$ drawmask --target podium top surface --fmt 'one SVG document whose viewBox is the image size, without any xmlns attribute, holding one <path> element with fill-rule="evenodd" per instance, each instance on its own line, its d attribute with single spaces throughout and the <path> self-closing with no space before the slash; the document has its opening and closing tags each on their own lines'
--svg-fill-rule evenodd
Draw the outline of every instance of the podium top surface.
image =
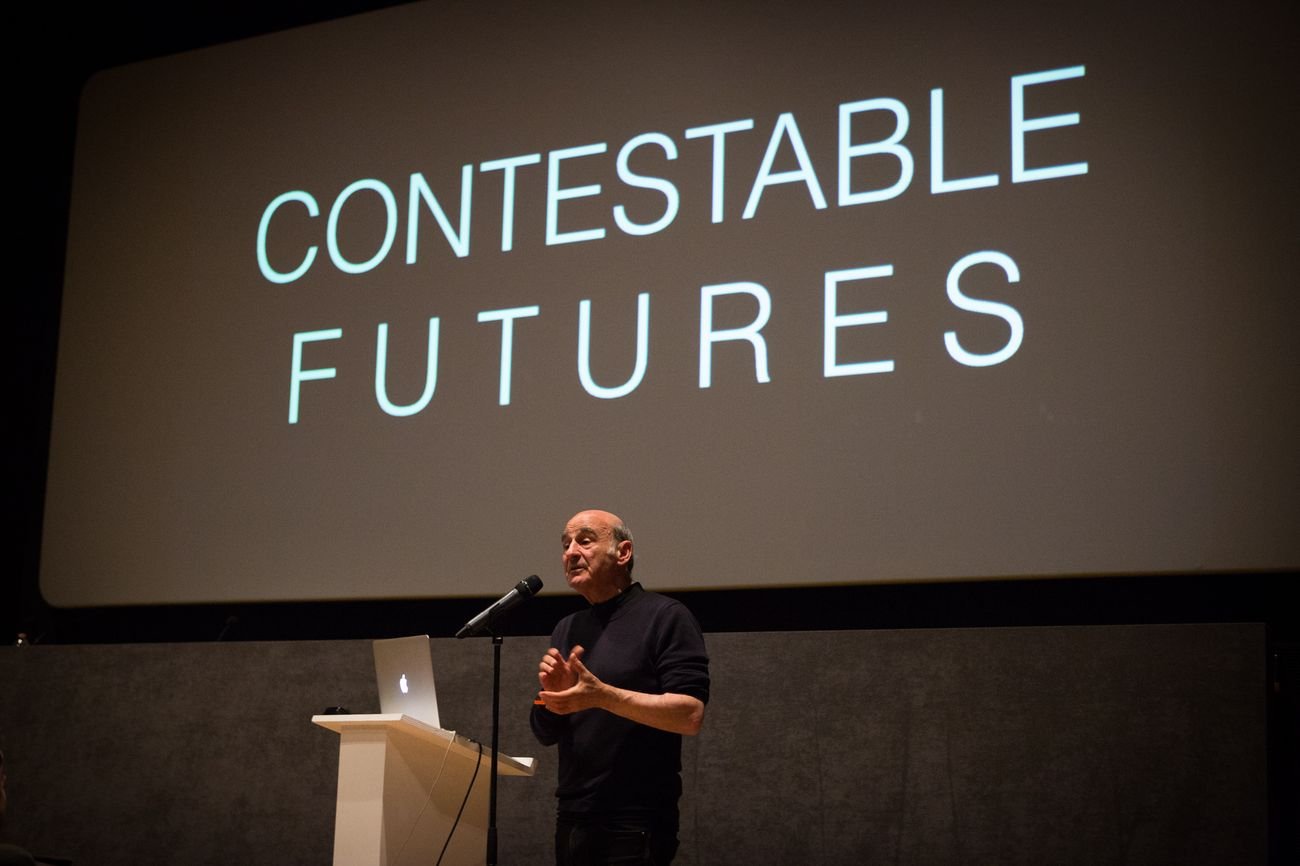
<svg viewBox="0 0 1300 866">
<path fill-rule="evenodd" d="M 483 759 L 490 760 L 490 753 L 477 741 L 452 731 L 433 726 L 404 714 L 331 714 L 312 716 L 311 721 L 319 726 L 332 730 L 346 738 L 371 732 L 394 733 L 410 736 L 446 746 L 450 740 L 451 747 L 469 755 L 482 754 Z M 513 757 L 498 753 L 498 773 L 503 775 L 532 776 L 535 771 L 535 759 L 531 757 Z"/>
</svg>

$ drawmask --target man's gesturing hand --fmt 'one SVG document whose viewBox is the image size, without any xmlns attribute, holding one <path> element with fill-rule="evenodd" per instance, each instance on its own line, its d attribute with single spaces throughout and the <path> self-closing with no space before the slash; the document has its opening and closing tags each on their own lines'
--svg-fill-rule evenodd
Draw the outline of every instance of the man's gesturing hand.
<svg viewBox="0 0 1300 866">
<path fill-rule="evenodd" d="M 604 683 L 582 664 L 583 647 L 576 645 L 566 660 L 554 647 L 546 652 L 539 666 L 539 677 L 542 687 L 537 700 L 550 712 L 565 715 L 592 708 L 599 708 L 641 724 L 678 734 L 693 735 L 699 732 L 703 720 L 705 705 L 699 698 L 681 694 L 650 694 L 632 691 Z"/>
<path fill-rule="evenodd" d="M 566 661 L 555 648 L 548 650 L 540 665 L 539 677 L 542 687 L 539 698 L 549 711 L 563 715 L 594 707 L 601 706 L 606 696 L 606 686 L 581 663 L 583 647 L 575 646 Z"/>
<path fill-rule="evenodd" d="M 556 648 L 550 648 L 542 658 L 539 665 L 539 680 L 543 691 L 562 691 L 576 685 L 577 679 L 564 658 Z M 581 651 L 579 646 L 575 651 Z"/>
</svg>

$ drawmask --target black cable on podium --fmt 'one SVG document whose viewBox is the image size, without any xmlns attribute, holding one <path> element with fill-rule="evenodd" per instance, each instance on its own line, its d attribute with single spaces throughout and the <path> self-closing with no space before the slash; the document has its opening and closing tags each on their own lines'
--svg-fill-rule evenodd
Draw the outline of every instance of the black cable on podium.
<svg viewBox="0 0 1300 866">
<path fill-rule="evenodd" d="M 537 575 L 531 575 L 518 583 L 511 591 L 468 622 L 455 635 L 457 639 L 472 636 L 491 636 L 493 645 L 493 698 L 492 702 L 491 763 L 486 859 L 486 866 L 497 866 L 497 836 L 496 813 L 499 745 L 499 702 L 502 637 L 493 631 L 498 619 L 513 607 L 530 598 L 542 587 L 542 582 Z"/>
</svg>

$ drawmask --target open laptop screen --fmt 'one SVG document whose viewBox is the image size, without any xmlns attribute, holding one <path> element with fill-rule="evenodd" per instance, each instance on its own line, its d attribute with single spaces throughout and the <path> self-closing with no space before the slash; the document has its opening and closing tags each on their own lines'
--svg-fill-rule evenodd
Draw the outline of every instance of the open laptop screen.
<svg viewBox="0 0 1300 866">
<path fill-rule="evenodd" d="M 428 634 L 399 638 L 374 640 L 373 649 L 381 712 L 385 714 L 403 714 L 436 727 L 441 727 L 439 717 Z"/>
</svg>

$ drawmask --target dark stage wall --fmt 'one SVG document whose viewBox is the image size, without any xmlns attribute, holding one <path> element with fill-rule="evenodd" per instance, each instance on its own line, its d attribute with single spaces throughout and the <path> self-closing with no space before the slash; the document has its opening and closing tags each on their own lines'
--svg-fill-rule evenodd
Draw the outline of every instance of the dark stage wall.
<svg viewBox="0 0 1300 866">
<path fill-rule="evenodd" d="M 1257 623 L 709 634 L 714 690 L 704 731 L 685 748 L 681 866 L 776 864 L 1257 864 L 1267 860 L 1265 628 Z M 0 721 L 10 778 L 10 836 L 32 848 L 87 864 L 319 864 L 331 862 L 337 735 L 311 724 L 310 716 L 333 704 L 369 713 L 378 709 L 368 640 L 331 641 L 37 646 L 0 649 Z M 500 789 L 501 863 L 548 863 L 556 756 L 530 739 L 525 719 L 544 638 L 507 638 L 503 655 L 503 752 L 541 757 L 536 779 L 503 779 Z M 491 649 L 487 642 L 440 639 L 433 649 L 444 725 L 486 742 L 490 739 Z"/>
</svg>

